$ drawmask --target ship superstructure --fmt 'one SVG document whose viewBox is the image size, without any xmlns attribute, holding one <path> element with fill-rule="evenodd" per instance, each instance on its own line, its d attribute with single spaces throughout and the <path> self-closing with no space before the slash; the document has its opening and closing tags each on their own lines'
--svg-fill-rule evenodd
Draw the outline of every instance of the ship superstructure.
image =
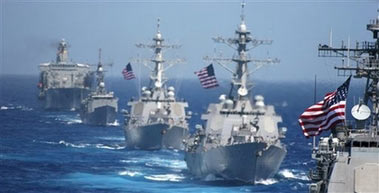
<svg viewBox="0 0 379 193">
<path fill-rule="evenodd" d="M 68 55 L 68 44 L 64 39 L 59 43 L 56 61 L 54 62 L 43 63 L 39 65 L 40 71 L 40 79 L 38 85 L 39 90 L 40 88 L 39 97 L 42 101 L 43 99 L 45 109 L 62 110 L 78 110 L 80 107 L 81 101 L 87 96 L 90 91 L 93 80 L 93 77 L 89 65 L 77 63 L 70 61 Z"/>
<path fill-rule="evenodd" d="M 379 41 L 378 37 L 379 33 L 379 14 L 378 18 L 374 19 L 367 25 L 367 29 L 373 33 L 374 42 L 365 41 L 361 43 L 357 42 L 354 47 L 350 47 L 350 42 L 346 45 L 336 48 L 332 47 L 332 42 L 328 45 L 319 45 L 319 56 L 324 57 L 340 57 L 344 58 L 342 66 L 336 67 L 340 75 L 354 75 L 354 78 L 362 78 L 366 79 L 365 91 L 362 100 L 350 110 L 355 120 L 352 122 L 348 121 L 342 126 L 338 126 L 332 129 L 332 134 L 328 137 L 323 137 L 319 139 L 318 147 L 313 150 L 312 158 L 316 160 L 317 164 L 316 168 L 310 171 L 311 182 L 309 192 L 314 193 L 339 192 L 349 193 L 368 192 L 379 192 L 379 125 Z M 350 60 L 355 62 L 355 65 L 350 65 Z"/>
<path fill-rule="evenodd" d="M 185 109 L 189 105 L 184 101 L 180 101 L 176 100 L 175 91 L 174 87 L 166 85 L 167 78 L 164 76 L 164 72 L 178 62 L 183 61 L 179 59 L 170 61 L 163 58 L 162 48 L 177 48 L 180 46 L 165 44 L 159 28 L 159 19 L 158 22 L 158 31 L 153 39 L 154 43 L 149 45 L 143 44 L 137 44 L 137 47 L 142 48 L 148 48 L 153 49 L 155 54 L 151 60 L 145 60 L 141 59 L 135 61 L 144 64 L 152 70 L 150 78 L 150 83 L 148 87 L 142 87 L 141 92 L 142 97 L 137 100 L 131 100 L 128 104 L 131 108 L 130 113 L 125 112 L 125 135 L 127 147 L 131 148 L 151 150 L 164 148 L 173 149 L 183 149 L 184 147 L 182 140 L 188 133 L 188 124 L 186 120 L 190 118 L 190 114 L 186 113 Z M 154 66 L 150 67 L 147 63 L 153 62 Z"/>
<path fill-rule="evenodd" d="M 105 87 L 104 74 L 104 66 L 101 61 L 101 49 L 99 49 L 99 62 L 97 66 L 96 75 L 97 86 L 95 91 L 90 93 L 82 102 L 80 113 L 81 118 L 83 123 L 87 124 L 96 125 L 103 125 L 101 126 L 109 125 L 115 123 L 118 109 L 117 104 L 119 98 L 115 97 L 113 92 L 108 92 Z"/>
<path fill-rule="evenodd" d="M 280 142 L 280 138 L 284 138 L 285 128 L 279 129 L 277 124 L 282 121 L 281 117 L 275 113 L 273 105 L 265 105 L 263 96 L 257 94 L 251 102 L 251 85 L 249 82 L 249 75 L 253 72 L 248 70 L 248 63 L 254 63 L 258 68 L 264 64 L 278 63 L 279 59 L 269 59 L 261 60 L 249 58 L 248 49 L 264 44 L 271 44 L 272 40 L 259 40 L 252 37 L 246 26 L 243 13 L 244 5 L 242 3 L 242 9 L 241 22 L 234 38 L 225 39 L 220 37 L 214 38 L 215 42 L 225 43 L 237 51 L 237 55 L 231 59 L 219 58 L 205 58 L 217 63 L 233 74 L 230 91 L 229 94 L 220 96 L 220 102 L 215 104 L 210 104 L 206 113 L 202 115 L 202 119 L 206 121 L 204 126 L 197 125 L 196 133 L 186 140 L 185 159 L 189 171 L 197 177 L 206 179 L 211 177 L 221 177 L 227 180 L 235 180 L 250 183 L 254 183 L 259 180 L 272 177 L 277 171 L 287 152 L 285 146 Z M 235 70 L 231 70 L 223 63 L 224 61 L 237 63 Z"/>
</svg>

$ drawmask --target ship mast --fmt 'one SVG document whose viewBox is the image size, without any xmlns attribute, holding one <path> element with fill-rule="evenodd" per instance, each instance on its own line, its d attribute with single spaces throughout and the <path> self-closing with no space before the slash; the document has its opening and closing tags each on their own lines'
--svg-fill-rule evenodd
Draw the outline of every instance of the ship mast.
<svg viewBox="0 0 379 193">
<path fill-rule="evenodd" d="M 241 100 L 248 100 L 249 92 L 251 88 L 251 84 L 249 82 L 249 75 L 256 71 L 264 65 L 269 64 L 277 63 L 280 61 L 277 59 L 272 59 L 270 58 L 261 60 L 257 59 L 251 59 L 248 55 L 248 51 L 260 45 L 268 45 L 272 44 L 272 40 L 259 40 L 251 37 L 251 32 L 247 30 L 247 27 L 245 23 L 245 18 L 244 9 L 246 4 L 243 2 L 241 5 L 241 22 L 238 29 L 235 32 L 237 37 L 233 38 L 214 37 L 213 40 L 218 43 L 223 43 L 236 50 L 238 55 L 230 59 L 228 58 L 204 57 L 205 60 L 209 60 L 217 63 L 225 69 L 233 74 L 229 96 L 230 99 Z M 237 64 L 235 70 L 231 70 L 226 64 L 231 62 L 235 62 Z M 248 63 L 253 63 L 256 67 L 251 71 L 248 70 Z M 252 47 L 247 47 L 249 45 Z"/>
<path fill-rule="evenodd" d="M 163 43 L 164 39 L 160 31 L 160 20 L 158 17 L 157 24 L 157 32 L 154 38 L 153 37 L 154 44 L 141 44 L 143 43 L 136 44 L 136 47 L 141 48 L 148 48 L 153 49 L 154 53 L 153 59 L 134 59 L 133 62 L 138 63 L 142 63 L 147 67 L 152 70 L 152 72 L 150 78 L 150 89 L 153 91 L 160 91 L 163 87 L 167 79 L 164 75 L 164 72 L 176 64 L 184 62 L 184 59 L 165 60 L 163 56 L 163 48 L 171 48 L 176 49 L 182 47 L 179 45 L 168 45 Z M 149 61 L 154 63 L 154 68 L 148 65 Z"/>
<path fill-rule="evenodd" d="M 372 31 L 374 41 L 372 42 L 365 41 L 361 43 L 357 42 L 355 48 L 346 47 L 342 41 L 342 46 L 339 48 L 334 48 L 330 46 L 326 45 L 319 45 L 319 57 L 338 57 L 347 58 L 348 60 L 346 65 L 343 59 L 342 66 L 336 67 L 334 68 L 338 70 L 338 74 L 343 76 L 353 74 L 355 71 L 354 78 L 367 78 L 365 89 L 364 97 L 362 103 L 368 106 L 370 101 L 372 107 L 371 118 L 367 120 L 356 120 L 356 129 L 364 129 L 367 121 L 369 121 L 369 130 L 372 137 L 376 136 L 378 135 L 379 119 L 379 41 L 378 37 L 379 33 L 379 8 L 378 11 L 378 17 L 370 22 L 367 26 L 367 30 Z M 349 60 L 356 61 L 356 66 L 350 66 Z"/>
<path fill-rule="evenodd" d="M 59 63 L 64 63 L 68 62 L 68 57 L 67 42 L 66 43 L 65 39 L 62 39 L 60 43 L 59 43 L 57 55 L 56 62 Z"/>
<path fill-rule="evenodd" d="M 97 60 L 99 60 L 97 69 L 96 73 L 97 77 L 97 87 L 96 89 L 97 93 L 101 93 L 102 94 L 106 93 L 105 89 L 104 76 L 104 71 L 102 62 L 101 53 L 102 51 L 100 47 L 99 49 L 99 57 L 98 55 L 99 59 Z"/>
</svg>

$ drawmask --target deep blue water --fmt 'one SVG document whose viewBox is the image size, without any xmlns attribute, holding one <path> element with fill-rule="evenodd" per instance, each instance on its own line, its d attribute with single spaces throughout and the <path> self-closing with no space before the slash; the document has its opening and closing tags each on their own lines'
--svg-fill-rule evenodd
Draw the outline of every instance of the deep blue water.
<svg viewBox="0 0 379 193">
<path fill-rule="evenodd" d="M 311 158 L 311 140 L 304 138 L 296 120 L 304 109 L 313 103 L 313 83 L 270 83 L 258 81 L 252 94 L 264 94 L 266 104 L 274 104 L 278 114 L 282 115 L 284 122 L 280 125 L 288 128 L 287 138 L 282 141 L 287 145 L 288 153 L 277 175 L 270 179 L 259 182 L 255 185 L 241 184 L 219 180 L 215 181 L 203 181 L 193 178 L 186 168 L 182 152 L 164 150 L 156 151 L 128 150 L 124 146 L 124 134 L 122 129 L 123 121 L 121 113 L 118 118 L 118 125 L 107 127 L 94 127 L 81 124 L 79 116 L 76 112 L 59 112 L 43 111 L 37 97 L 37 76 L 1 76 L 0 82 L 0 192 L 307 192 L 309 181 L 307 175 L 309 169 L 315 165 Z M 193 129 L 195 124 L 201 123 L 200 114 L 204 112 L 209 102 L 216 102 L 220 93 L 227 93 L 229 84 L 223 82 L 221 87 L 211 90 L 205 90 L 201 88 L 197 80 L 184 80 L 171 83 L 178 86 L 178 96 L 187 100 L 194 115 L 190 123 Z M 135 81 L 128 81 L 114 78 L 108 80 L 108 84 L 119 98 L 119 109 L 126 108 L 126 103 L 132 96 L 137 96 Z M 319 89 L 319 94 L 336 88 L 324 83 Z"/>
</svg>

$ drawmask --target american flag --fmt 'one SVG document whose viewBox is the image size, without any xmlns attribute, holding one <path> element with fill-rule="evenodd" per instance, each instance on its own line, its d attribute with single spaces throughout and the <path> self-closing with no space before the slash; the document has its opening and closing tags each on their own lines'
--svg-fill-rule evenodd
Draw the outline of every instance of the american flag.
<svg viewBox="0 0 379 193">
<path fill-rule="evenodd" d="M 303 134 L 307 137 L 319 135 L 323 130 L 327 130 L 334 127 L 338 124 L 343 123 L 345 119 L 345 110 L 346 100 L 348 92 L 351 76 L 335 91 L 326 94 L 323 100 L 308 108 L 305 111 L 300 117 L 298 121 L 303 131 Z"/>
<path fill-rule="evenodd" d="M 123 70 L 122 73 L 124 77 L 124 79 L 129 80 L 136 78 L 133 72 L 132 67 L 130 63 L 129 62 Z"/>
<path fill-rule="evenodd" d="M 214 71 L 213 64 L 211 64 L 206 67 L 200 70 L 201 71 L 194 72 L 198 77 L 202 86 L 207 89 L 212 88 L 219 86 L 219 85 L 216 78 Z"/>
</svg>

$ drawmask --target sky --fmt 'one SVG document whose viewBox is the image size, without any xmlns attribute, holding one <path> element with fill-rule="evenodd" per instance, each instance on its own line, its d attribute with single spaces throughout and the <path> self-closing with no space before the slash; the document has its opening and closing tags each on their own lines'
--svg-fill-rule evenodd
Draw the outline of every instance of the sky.
<svg viewBox="0 0 379 193">
<path fill-rule="evenodd" d="M 196 78 L 193 72 L 205 67 L 210 62 L 202 60 L 204 56 L 213 56 L 221 54 L 224 58 L 231 57 L 237 53 L 226 45 L 213 42 L 211 38 L 216 36 L 235 37 L 235 31 L 240 23 L 241 1 L 226 0 L 222 1 L 210 0 L 205 1 L 175 0 L 108 1 L 70 0 L 49 1 L 35 0 L 26 1 L 10 0 L 1 0 L 1 62 L 0 75 L 13 74 L 37 75 L 39 71 L 38 64 L 55 60 L 58 42 L 63 38 L 69 43 L 69 56 L 74 62 L 98 64 L 98 49 L 102 47 L 103 63 L 113 63 L 113 67 L 108 67 L 107 76 L 121 77 L 122 68 L 130 61 L 137 58 L 151 58 L 153 54 L 151 50 L 136 48 L 135 43 L 151 43 L 157 29 L 157 18 L 160 18 L 160 30 L 167 43 L 183 45 L 180 49 L 164 51 L 165 59 L 184 58 L 186 62 L 175 66 L 165 73 L 170 78 Z M 313 80 L 316 73 L 319 80 L 328 80 L 341 82 L 333 66 L 341 63 L 341 59 L 325 58 L 318 57 L 317 49 L 319 44 L 328 44 L 330 31 L 332 30 L 334 47 L 351 38 L 351 45 L 355 45 L 355 41 L 372 41 L 372 33 L 366 30 L 366 24 L 377 16 L 378 0 L 312 0 L 308 1 L 288 0 L 247 1 L 245 9 L 245 20 L 253 38 L 274 40 L 272 45 L 260 46 L 248 52 L 252 58 L 263 59 L 268 57 L 280 59 L 281 63 L 265 66 L 251 75 L 253 79 L 273 81 L 304 81 Z M 147 76 L 149 70 L 140 64 L 132 63 L 135 73 L 139 76 Z M 231 75 L 220 66 L 215 65 L 216 77 L 229 79 Z M 235 64 L 227 64 L 230 68 L 234 69 Z M 250 65 L 251 70 L 255 67 Z"/>
</svg>

